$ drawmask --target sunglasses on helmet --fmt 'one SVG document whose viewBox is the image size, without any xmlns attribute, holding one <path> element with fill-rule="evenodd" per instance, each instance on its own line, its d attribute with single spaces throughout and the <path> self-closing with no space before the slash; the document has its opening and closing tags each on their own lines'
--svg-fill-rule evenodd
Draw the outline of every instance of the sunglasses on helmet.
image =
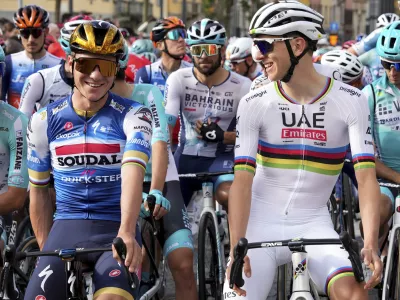
<svg viewBox="0 0 400 300">
<path fill-rule="evenodd" d="M 20 34 L 23 38 L 27 39 L 32 35 L 35 39 L 38 38 L 42 35 L 44 30 L 41 28 L 26 28 L 24 29 L 20 29 Z"/>
<path fill-rule="evenodd" d="M 253 39 L 253 43 L 261 54 L 265 56 L 267 54 L 273 51 L 273 43 L 276 42 L 280 41 L 291 40 L 295 38 L 293 37 L 290 37 L 286 38 L 262 38 L 256 39 L 258 38 Z"/>
<path fill-rule="evenodd" d="M 116 75 L 118 70 L 116 61 L 113 61 L 96 58 L 92 58 L 80 57 L 82 58 L 78 58 L 74 59 L 74 65 L 76 70 L 82 73 L 89 75 L 93 72 L 96 67 L 99 67 L 99 70 L 102 76 L 107 77 L 111 77 Z"/>
<path fill-rule="evenodd" d="M 192 56 L 199 57 L 201 56 L 203 52 L 205 52 L 207 56 L 213 56 L 218 54 L 221 47 L 220 45 L 212 44 L 201 44 L 197 45 L 194 45 L 190 47 L 190 51 L 192 55 Z"/>
<path fill-rule="evenodd" d="M 400 70 L 400 62 L 392 62 L 386 61 L 381 59 L 381 64 L 384 69 L 389 70 L 392 68 L 390 67 L 394 67 L 397 72 L 399 72 Z"/>
<path fill-rule="evenodd" d="M 165 39 L 167 39 L 175 41 L 179 40 L 179 38 L 181 38 L 185 39 L 187 36 L 186 30 L 182 28 L 178 28 L 168 31 L 165 37 Z"/>
</svg>

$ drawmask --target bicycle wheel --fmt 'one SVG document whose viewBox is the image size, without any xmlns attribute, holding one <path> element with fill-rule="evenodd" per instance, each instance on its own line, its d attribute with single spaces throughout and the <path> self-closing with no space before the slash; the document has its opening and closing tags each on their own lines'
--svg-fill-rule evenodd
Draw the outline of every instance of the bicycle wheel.
<svg viewBox="0 0 400 300">
<path fill-rule="evenodd" d="M 394 243 L 393 247 L 395 248 L 392 250 L 393 256 L 390 267 L 391 269 L 391 275 L 390 273 L 391 278 L 389 282 L 389 295 L 388 299 L 391 300 L 398 300 L 400 296 L 400 273 L 399 275 L 400 269 L 400 230 L 397 230 L 396 234 L 396 238 L 393 241 Z"/>
<path fill-rule="evenodd" d="M 340 232 L 339 211 L 335 196 L 332 194 L 331 193 L 328 204 L 328 209 L 330 214 L 334 229 L 336 232 L 340 233 Z"/>
<path fill-rule="evenodd" d="M 21 241 L 22 241 L 32 236 L 34 236 L 34 234 L 30 219 L 29 215 L 28 214 L 18 225 L 18 226 L 15 239 L 15 246 L 18 247 Z"/>
<path fill-rule="evenodd" d="M 19 262 L 16 266 L 21 273 L 25 275 L 24 278 L 18 274 L 17 270 L 14 271 L 15 275 L 15 283 L 19 291 L 24 295 L 29 281 L 24 280 L 27 278 L 30 278 L 35 268 L 36 264 L 37 258 L 33 257 L 28 257 Z M 31 236 L 21 242 L 21 243 L 17 248 L 17 252 L 31 252 L 40 251 L 40 249 L 35 236 Z"/>
<path fill-rule="evenodd" d="M 289 264 L 282 265 L 277 268 L 277 300 L 288 300 L 290 296 L 291 292 L 291 267 L 292 269 L 291 263 L 287 263 Z"/>
<path fill-rule="evenodd" d="M 354 220 L 353 196 L 352 188 L 352 184 L 350 179 L 347 174 L 343 173 L 342 179 L 342 183 L 343 195 L 342 202 L 344 206 L 343 209 L 343 214 L 345 230 L 347 231 L 352 239 L 355 239 Z"/>
<path fill-rule="evenodd" d="M 217 300 L 222 300 L 223 285 L 219 283 L 219 261 L 218 254 L 216 229 L 214 225 L 213 217 L 210 212 L 205 212 L 202 216 L 200 221 L 198 239 L 198 268 L 199 290 L 199 300 L 207 300 L 209 296 Z"/>
</svg>

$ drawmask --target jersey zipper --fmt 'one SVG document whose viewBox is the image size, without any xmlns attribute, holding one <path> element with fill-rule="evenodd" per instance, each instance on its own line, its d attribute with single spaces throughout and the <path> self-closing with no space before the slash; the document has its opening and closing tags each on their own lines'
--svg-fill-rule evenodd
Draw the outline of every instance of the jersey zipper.
<svg viewBox="0 0 400 300">
<path fill-rule="evenodd" d="M 86 190 L 87 204 L 87 216 L 85 217 L 89 218 L 89 205 L 88 180 L 88 173 L 89 171 L 87 166 L 87 162 L 85 158 L 84 157 L 85 165 L 85 169 L 84 174 Z M 87 115 L 86 117 L 87 112 L 85 112 L 85 114 L 84 119 L 85 117 L 83 133 L 84 135 L 84 144 L 83 155 L 85 155 L 86 157 L 87 151 Z"/>
<path fill-rule="evenodd" d="M 302 177 L 303 177 L 305 165 L 304 163 L 305 155 L 305 134 L 301 139 L 301 150 L 302 155 L 301 160 L 301 166 L 298 171 L 297 182 L 296 180 L 295 188 L 290 197 L 285 208 L 285 215 L 288 215 L 290 207 L 293 201 L 293 199 L 297 193 L 297 191 L 301 182 Z M 305 118 L 305 107 L 303 104 L 301 109 L 302 113 L 300 119 L 302 122 L 301 126 L 301 130 L 305 131 L 305 123 L 303 120 L 303 115 Z"/>
</svg>

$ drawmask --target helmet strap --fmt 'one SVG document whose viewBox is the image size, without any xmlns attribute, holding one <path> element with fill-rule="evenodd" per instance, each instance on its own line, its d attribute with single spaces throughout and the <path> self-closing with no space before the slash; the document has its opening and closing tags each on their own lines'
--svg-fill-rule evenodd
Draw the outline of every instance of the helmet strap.
<svg viewBox="0 0 400 300">
<path fill-rule="evenodd" d="M 163 41 L 164 45 L 164 49 L 161 51 L 165 53 L 172 58 L 176 60 L 181 60 L 183 59 L 185 55 L 179 55 L 181 56 L 171 54 L 168 50 L 168 49 L 165 39 Z"/>
<path fill-rule="evenodd" d="M 293 74 L 295 66 L 299 63 L 299 61 L 310 49 L 310 48 L 307 43 L 307 46 L 300 55 L 296 57 L 294 54 L 290 44 L 289 40 L 286 40 L 284 41 L 290 56 L 291 65 L 285 76 L 281 79 L 281 81 L 286 83 L 289 82 Z"/>
</svg>

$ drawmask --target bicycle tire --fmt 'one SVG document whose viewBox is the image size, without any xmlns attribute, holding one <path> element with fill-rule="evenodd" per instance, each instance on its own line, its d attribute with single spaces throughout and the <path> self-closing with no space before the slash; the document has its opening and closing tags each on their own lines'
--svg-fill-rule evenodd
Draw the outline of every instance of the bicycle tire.
<svg viewBox="0 0 400 300">
<path fill-rule="evenodd" d="M 333 194 L 331 194 L 328 204 L 329 211 L 331 218 L 334 230 L 339 233 L 340 233 L 339 213 L 339 211 L 336 199 Z"/>
<path fill-rule="evenodd" d="M 400 295 L 400 274 L 398 273 L 400 269 L 400 230 L 397 230 L 396 235 L 396 239 L 394 239 L 394 245 L 395 249 L 393 249 L 393 258 L 391 262 L 391 279 L 389 283 L 389 287 L 394 287 L 396 288 L 389 288 L 389 292 L 388 299 L 391 300 L 398 300 Z"/>
<path fill-rule="evenodd" d="M 28 230 L 30 230 L 32 234 L 29 236 L 33 236 L 33 230 L 30 219 L 30 217 L 28 214 L 18 225 L 15 240 L 15 246 L 18 247 L 21 241 L 25 238 L 25 239 L 29 237 L 24 237 L 25 232 Z"/>
<path fill-rule="evenodd" d="M 288 272 L 287 268 L 288 264 L 286 264 L 279 266 L 277 269 L 277 300 L 288 300 L 288 295 L 287 293 L 288 289 L 287 284 L 288 276 Z"/>
<path fill-rule="evenodd" d="M 40 249 L 35 236 L 31 236 L 21 242 L 21 243 L 17 248 L 17 252 L 27 252 L 40 251 Z M 37 258 L 31 257 L 32 258 L 27 258 L 18 264 L 18 268 L 29 278 L 30 278 L 36 266 L 36 264 Z M 21 277 L 17 276 L 16 279 L 16 284 L 20 293 L 25 294 L 25 291 L 27 287 L 28 283 L 24 281 Z M 27 261 L 28 262 L 27 266 L 21 265 L 22 263 Z"/>
<path fill-rule="evenodd" d="M 200 221 L 198 237 L 198 267 L 199 289 L 199 300 L 207 300 L 209 295 L 216 300 L 222 300 L 223 285 L 219 283 L 219 261 L 218 254 L 216 229 L 214 225 L 213 215 L 209 212 L 205 212 L 201 217 Z M 208 266 L 208 273 L 206 268 L 207 258 L 211 258 L 210 264 Z M 207 249 L 206 242 L 209 242 L 211 249 Z M 210 287 L 208 292 L 207 285 Z"/>
<path fill-rule="evenodd" d="M 343 173 L 342 178 L 342 185 L 343 195 L 342 202 L 344 206 L 343 212 L 346 211 L 344 218 L 345 229 L 349 234 L 352 239 L 355 239 L 354 218 L 353 196 L 352 188 L 352 184 L 350 179 L 347 174 Z"/>
</svg>

